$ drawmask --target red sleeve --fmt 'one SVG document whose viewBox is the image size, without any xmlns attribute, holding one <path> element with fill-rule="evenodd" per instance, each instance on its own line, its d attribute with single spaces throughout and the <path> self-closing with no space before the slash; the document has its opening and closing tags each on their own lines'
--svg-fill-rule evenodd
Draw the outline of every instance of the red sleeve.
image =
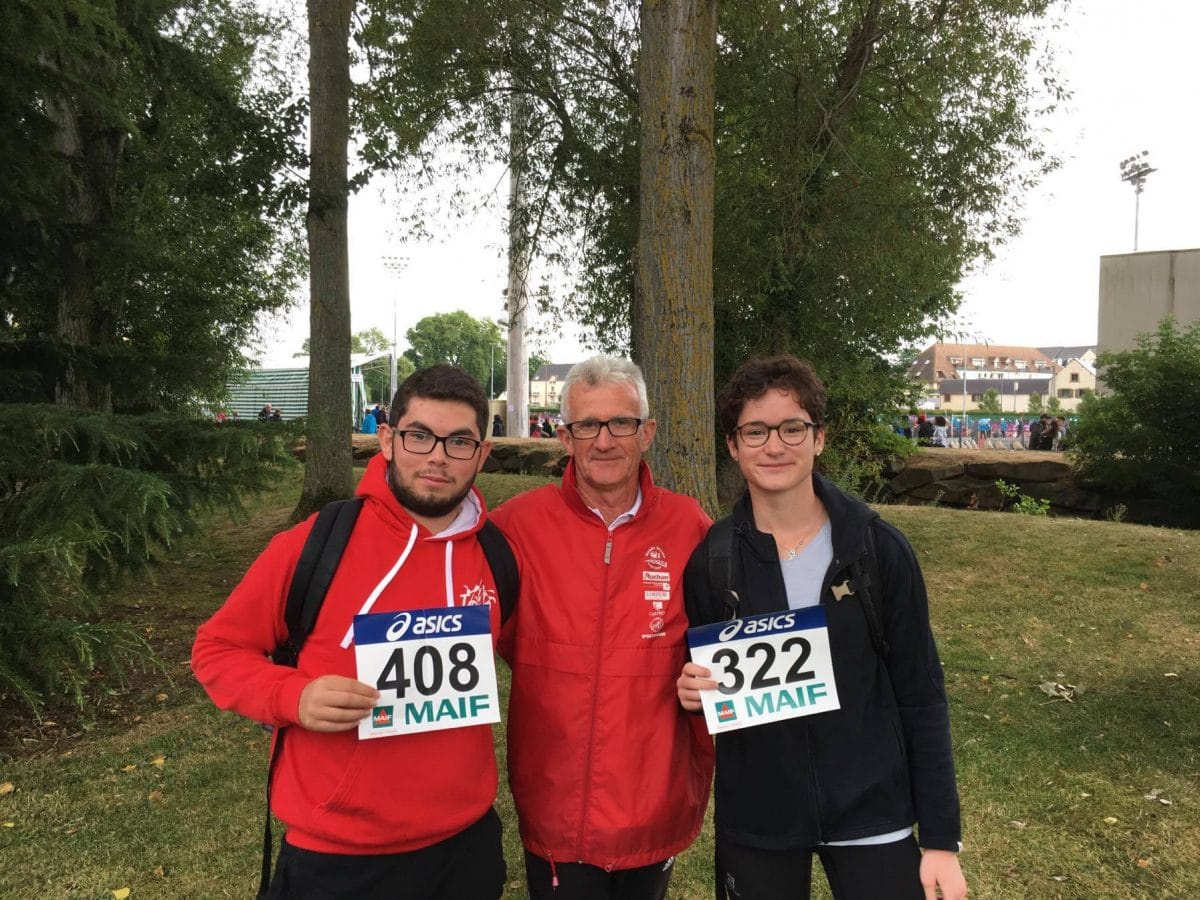
<svg viewBox="0 0 1200 900">
<path fill-rule="evenodd" d="M 311 522 L 276 536 L 252 565 L 221 608 L 198 629 L 192 652 L 192 670 L 218 708 L 231 710 L 259 722 L 279 726 L 297 723 L 299 695 L 310 679 L 293 668 L 273 663 L 268 656 L 285 638 L 284 610 L 288 587 Z"/>
</svg>

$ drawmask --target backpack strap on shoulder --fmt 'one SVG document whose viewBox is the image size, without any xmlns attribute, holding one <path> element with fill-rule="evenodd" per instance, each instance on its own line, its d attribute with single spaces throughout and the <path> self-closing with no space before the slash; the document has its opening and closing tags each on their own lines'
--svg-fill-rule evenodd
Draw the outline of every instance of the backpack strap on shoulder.
<svg viewBox="0 0 1200 900">
<path fill-rule="evenodd" d="M 732 516 L 725 516 L 714 523 L 707 536 L 708 574 L 712 611 L 716 620 L 737 618 L 740 610 L 740 598 L 734 589 L 736 557 L 735 550 L 736 527 Z"/>
<path fill-rule="evenodd" d="M 874 520 L 867 525 L 864 556 L 852 565 L 853 574 L 873 645 L 878 655 L 885 660 L 888 655 L 889 648 L 885 635 L 882 616 L 883 586 L 880 570 Z"/>
<path fill-rule="evenodd" d="M 290 585 L 284 616 L 287 629 L 287 639 L 271 656 L 277 664 L 296 666 L 300 650 L 313 627 L 364 502 L 361 498 L 330 502 L 319 512 L 303 548 Z"/>
<path fill-rule="evenodd" d="M 288 637 L 272 654 L 272 660 L 278 664 L 296 667 L 300 650 L 314 625 L 363 504 L 359 497 L 330 503 L 321 509 L 303 546 L 289 589 L 284 616 Z M 266 811 L 259 890 L 257 897 L 266 897 L 270 885 L 273 851 L 270 798 L 272 779 L 288 728 L 275 729 L 268 765 L 266 792 Z"/>
<path fill-rule="evenodd" d="M 506 622 L 514 610 L 519 592 L 519 575 L 516 560 L 510 545 L 501 531 L 489 518 L 483 524 L 477 533 L 477 537 L 492 573 L 499 597 L 501 617 L 501 623 Z"/>
</svg>

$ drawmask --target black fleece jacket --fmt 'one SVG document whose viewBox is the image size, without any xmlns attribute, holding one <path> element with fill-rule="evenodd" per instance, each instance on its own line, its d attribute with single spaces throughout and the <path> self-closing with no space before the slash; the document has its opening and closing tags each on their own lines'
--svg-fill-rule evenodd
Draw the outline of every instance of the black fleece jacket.
<svg viewBox="0 0 1200 900">
<path fill-rule="evenodd" d="M 810 848 L 822 842 L 849 840 L 898 830 L 917 823 L 919 844 L 928 849 L 959 850 L 960 819 L 943 674 L 929 623 L 927 594 L 915 553 L 901 532 L 819 475 L 813 475 L 815 491 L 830 516 L 834 557 L 822 585 L 820 602 L 825 609 L 840 710 L 720 734 L 716 740 L 715 820 L 718 837 L 738 845 L 768 849 Z M 774 538 L 756 529 L 748 493 L 734 507 L 735 586 L 742 616 L 787 609 L 787 599 Z M 875 592 L 889 650 L 885 659 L 875 649 L 858 593 L 836 600 L 830 586 L 849 580 L 852 563 L 865 558 L 867 528 L 874 526 L 881 590 Z M 692 555 L 685 572 L 685 602 L 692 626 L 721 621 L 727 615 L 710 588 L 707 560 L 711 533 Z"/>
</svg>

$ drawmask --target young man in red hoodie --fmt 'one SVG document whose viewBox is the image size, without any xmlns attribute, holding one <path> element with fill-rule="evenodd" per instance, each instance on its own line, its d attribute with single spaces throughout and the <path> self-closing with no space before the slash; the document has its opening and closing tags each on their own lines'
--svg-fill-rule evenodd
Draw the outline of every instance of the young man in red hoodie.
<svg viewBox="0 0 1200 900">
<path fill-rule="evenodd" d="M 287 827 L 268 896 L 284 898 L 402 897 L 414 900 L 492 900 L 502 893 L 505 875 L 500 822 L 492 806 L 498 784 L 491 726 L 484 723 L 360 740 L 359 724 L 381 701 L 375 686 L 359 681 L 352 627 L 354 615 L 488 604 L 493 645 L 501 624 L 496 583 L 476 536 L 487 510 L 473 482 L 491 448 L 484 438 L 489 415 L 484 393 L 474 378 L 453 366 L 435 366 L 415 373 L 396 391 L 388 423 L 379 428 L 380 453 L 372 459 L 357 491 L 362 507 L 315 624 L 292 667 L 273 663 L 269 655 L 287 638 L 284 612 L 292 576 L 315 517 L 274 537 L 221 609 L 199 629 L 191 658 L 195 674 L 217 705 L 265 723 L 287 732 L 271 778 L 272 809 Z M 403 611 L 395 621 L 417 618 Z M 419 678 L 410 658 L 408 675 Z"/>
<path fill-rule="evenodd" d="M 504 632 L 500 648 L 513 669 L 508 726 L 508 767 L 524 845 L 529 894 L 533 900 L 662 900 L 666 895 L 675 855 L 692 843 L 703 822 L 713 770 L 713 746 L 701 719 L 685 714 L 676 701 L 672 666 L 682 667 L 686 652 L 682 576 L 687 560 L 711 523 L 695 499 L 656 486 L 642 457 L 656 435 L 641 371 L 630 361 L 601 355 L 573 366 L 564 383 L 559 438 L 571 456 L 561 483 L 530 491 L 499 506 L 493 519 L 515 546 L 522 573 L 520 601 Z"/>
</svg>

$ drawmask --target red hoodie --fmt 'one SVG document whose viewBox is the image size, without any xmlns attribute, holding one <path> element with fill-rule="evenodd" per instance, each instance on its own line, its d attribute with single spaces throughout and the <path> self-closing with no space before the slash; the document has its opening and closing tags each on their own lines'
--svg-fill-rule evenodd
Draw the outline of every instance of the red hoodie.
<svg viewBox="0 0 1200 900">
<path fill-rule="evenodd" d="M 635 517 L 611 531 L 580 499 L 572 463 L 567 466 L 562 483 L 530 491 L 503 504 L 491 517 L 514 545 L 522 571 L 520 600 L 504 631 L 501 649 L 513 668 L 508 720 L 508 766 L 523 842 L 532 853 L 553 861 L 582 862 L 608 869 L 631 869 L 664 860 L 690 845 L 702 825 L 712 777 L 714 750 L 702 718 L 682 711 L 674 685 L 686 657 L 682 571 L 711 522 L 694 499 L 655 486 L 645 463 L 640 466 L 641 505 Z"/>
<path fill-rule="evenodd" d="M 353 643 L 341 646 L 355 614 L 397 567 L 371 608 L 371 612 L 491 603 L 493 636 L 499 632 L 499 609 L 493 576 L 475 536 L 486 510 L 477 490 L 464 504 L 467 526 L 434 535 L 411 518 L 395 498 L 385 480 L 386 460 L 379 454 L 372 459 L 356 493 L 366 500 L 313 630 L 304 645 L 295 669 L 274 664 L 267 656 L 285 637 L 284 611 L 289 583 L 314 518 L 274 537 L 215 616 L 199 628 L 192 655 L 193 671 L 217 706 L 274 726 L 291 726 L 278 761 L 272 787 L 272 810 L 286 825 L 290 845 L 326 853 L 375 854 L 407 852 L 445 840 L 481 818 L 495 800 L 497 778 L 491 726 L 483 725 L 360 741 L 356 731 L 316 733 L 297 726 L 299 694 L 312 679 L 327 674 L 357 677 Z"/>
</svg>

